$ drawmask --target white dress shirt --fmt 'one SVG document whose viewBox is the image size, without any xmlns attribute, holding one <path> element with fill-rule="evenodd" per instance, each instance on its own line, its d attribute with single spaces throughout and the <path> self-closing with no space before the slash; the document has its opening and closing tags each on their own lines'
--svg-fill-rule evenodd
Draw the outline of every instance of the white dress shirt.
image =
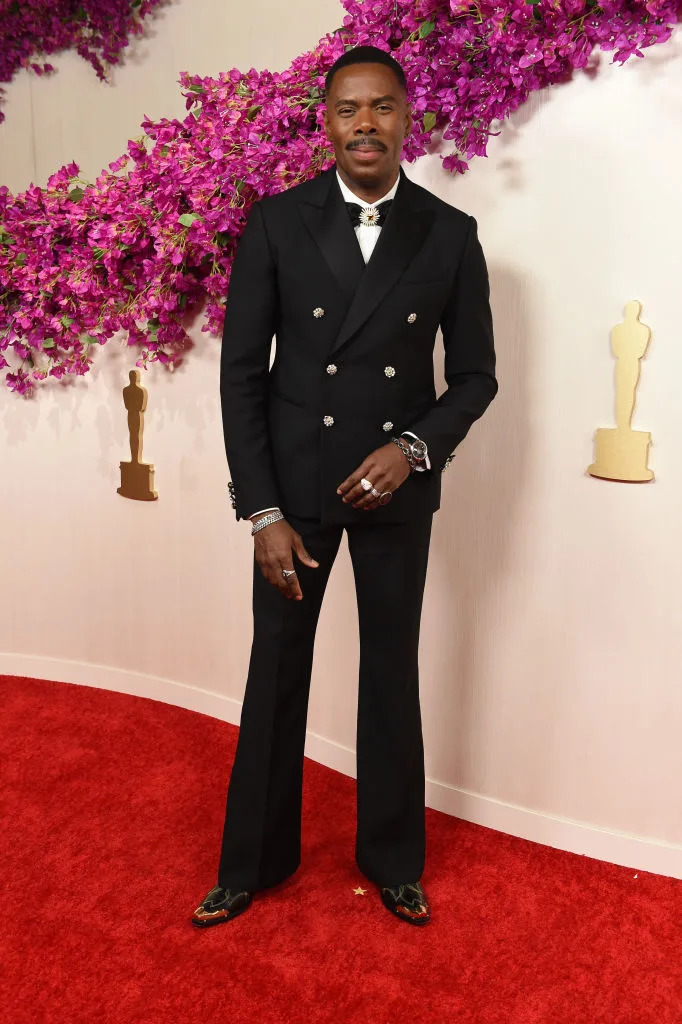
<svg viewBox="0 0 682 1024">
<path fill-rule="evenodd" d="M 381 229 L 378 225 L 373 226 L 360 224 L 353 226 L 365 263 L 368 262 L 378 239 Z M 392 188 L 383 196 L 372 203 L 366 201 L 355 195 L 343 181 L 337 169 L 336 174 L 338 183 L 345 202 L 353 202 L 365 208 L 376 206 L 387 200 L 393 199 L 397 191 L 400 178 L 399 173 Z M 424 471 L 431 468 L 430 462 L 427 454 L 424 466 L 415 466 L 416 471 Z M 269 508 L 252 513 L 249 518 L 275 509 Z M 403 431 L 403 434 L 416 438 L 416 435 L 409 431 Z"/>
<path fill-rule="evenodd" d="M 369 260 L 381 231 L 381 226 L 364 225 L 360 224 L 354 226 L 355 231 L 365 263 Z M 355 203 L 365 208 L 376 206 L 383 202 L 394 198 L 398 187 L 399 175 L 391 189 L 384 196 L 372 203 L 362 200 L 353 193 L 343 181 L 337 169 L 336 174 L 337 180 L 345 202 Z"/>
</svg>

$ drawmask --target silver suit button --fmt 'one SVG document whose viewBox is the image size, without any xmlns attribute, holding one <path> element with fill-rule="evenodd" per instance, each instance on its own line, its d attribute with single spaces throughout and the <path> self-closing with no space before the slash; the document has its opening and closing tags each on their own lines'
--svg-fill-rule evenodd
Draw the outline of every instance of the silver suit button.
<svg viewBox="0 0 682 1024">
<path fill-rule="evenodd" d="M 319 318 L 323 316 L 325 312 L 325 310 L 321 307 L 316 307 L 313 311 L 313 315 L 315 318 Z"/>
<path fill-rule="evenodd" d="M 337 371 L 337 367 L 335 364 L 331 363 L 326 368 L 326 372 L 331 375 L 335 374 Z"/>
<path fill-rule="evenodd" d="M 383 430 L 387 432 L 393 429 L 393 423 L 390 421 L 386 421 L 383 425 Z"/>
<path fill-rule="evenodd" d="M 394 376 L 395 376 L 395 368 L 391 366 L 385 366 L 384 371 L 385 375 L 390 378 Z"/>
<path fill-rule="evenodd" d="M 407 316 L 407 322 L 409 323 L 413 323 L 415 322 L 417 318 L 417 314 L 413 312 Z"/>
<path fill-rule="evenodd" d="M 323 420 L 324 425 L 328 427 L 333 425 L 334 424 L 334 420 L 333 416 L 329 415 L 324 415 Z"/>
</svg>

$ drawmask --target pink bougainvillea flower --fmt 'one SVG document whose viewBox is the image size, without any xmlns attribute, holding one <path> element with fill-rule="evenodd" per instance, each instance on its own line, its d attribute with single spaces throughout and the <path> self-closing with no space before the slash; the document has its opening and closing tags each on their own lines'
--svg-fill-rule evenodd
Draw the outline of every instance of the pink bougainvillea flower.
<svg viewBox="0 0 682 1024">
<path fill-rule="evenodd" d="M 415 122 L 402 154 L 410 162 L 427 152 L 436 136 L 445 170 L 464 174 L 472 157 L 485 156 L 489 137 L 536 90 L 568 79 L 575 69 L 585 67 L 595 50 L 610 51 L 620 63 L 669 38 L 682 8 L 682 0 L 461 0 L 344 0 L 344 24 L 280 72 L 230 69 L 213 78 L 181 72 L 180 80 L 188 114 L 184 119 L 143 120 L 142 134 L 90 184 L 80 178 L 76 162 L 54 171 L 44 190 L 34 185 L 16 196 L 0 185 L 0 363 L 9 389 L 26 396 L 39 381 L 87 373 L 93 348 L 115 337 L 139 350 L 138 367 L 157 361 L 173 369 L 191 343 L 184 327 L 190 312 L 203 312 L 202 332 L 220 336 L 233 254 L 252 202 L 311 178 L 331 165 L 334 156 L 322 130 L 324 74 L 348 46 L 369 43 L 394 53 L 404 69 Z M 123 10 L 112 0 L 98 0 L 97 11 Z M 100 49 L 106 60 L 115 52 L 115 42 Z M 156 0 L 143 0 L 140 15 L 153 7 Z"/>
<path fill-rule="evenodd" d="M 40 76 L 53 72 L 55 68 L 49 63 L 38 63 L 30 58 L 74 49 L 92 65 L 99 79 L 106 79 L 106 65 L 118 64 L 121 53 L 128 45 L 130 36 L 140 34 L 143 20 L 157 7 L 168 0 L 79 0 L 78 4 L 70 0 L 50 0 L 49 4 L 41 0 L 0 0 L 0 18 L 2 22 L 2 32 L 0 36 L 0 83 L 9 83 L 20 68 L 26 68 Z M 0 123 L 5 119 L 0 110 Z"/>
</svg>

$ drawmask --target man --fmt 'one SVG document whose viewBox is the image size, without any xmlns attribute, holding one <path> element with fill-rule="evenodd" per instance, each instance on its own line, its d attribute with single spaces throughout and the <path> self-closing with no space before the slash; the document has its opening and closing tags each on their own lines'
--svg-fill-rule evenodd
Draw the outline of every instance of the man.
<svg viewBox="0 0 682 1024">
<path fill-rule="evenodd" d="M 425 786 L 418 675 L 419 627 L 433 513 L 440 507 L 441 470 L 497 392 L 488 274 L 474 219 L 409 181 L 399 165 L 404 139 L 412 125 L 401 66 L 382 50 L 364 46 L 347 51 L 327 73 L 325 127 L 337 164 L 316 178 L 253 205 L 236 254 L 229 288 L 221 360 L 221 402 L 235 516 L 252 521 L 254 633 L 237 749 L 229 785 L 218 881 L 194 912 L 193 923 L 200 927 L 229 921 L 250 906 L 253 894 L 293 875 L 300 863 L 302 769 L 314 637 L 325 586 L 345 528 L 353 566 L 359 615 L 360 661 L 357 745 L 357 827 L 355 857 L 360 871 L 378 887 L 383 904 L 399 918 L 414 924 L 428 923 L 431 909 L 420 881 L 425 857 Z M 439 324 L 443 333 L 447 390 L 436 400 L 432 349 Z M 269 369 L 272 337 L 276 335 L 275 359 Z"/>
</svg>

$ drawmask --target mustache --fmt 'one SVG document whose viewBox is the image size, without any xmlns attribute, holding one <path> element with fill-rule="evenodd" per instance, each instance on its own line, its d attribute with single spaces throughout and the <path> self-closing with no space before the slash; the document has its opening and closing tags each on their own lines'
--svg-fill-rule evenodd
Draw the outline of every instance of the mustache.
<svg viewBox="0 0 682 1024">
<path fill-rule="evenodd" d="M 378 149 L 384 151 L 386 150 L 386 146 L 378 140 L 374 139 L 361 139 L 352 141 L 347 145 L 346 149 L 367 148 Z"/>
</svg>

